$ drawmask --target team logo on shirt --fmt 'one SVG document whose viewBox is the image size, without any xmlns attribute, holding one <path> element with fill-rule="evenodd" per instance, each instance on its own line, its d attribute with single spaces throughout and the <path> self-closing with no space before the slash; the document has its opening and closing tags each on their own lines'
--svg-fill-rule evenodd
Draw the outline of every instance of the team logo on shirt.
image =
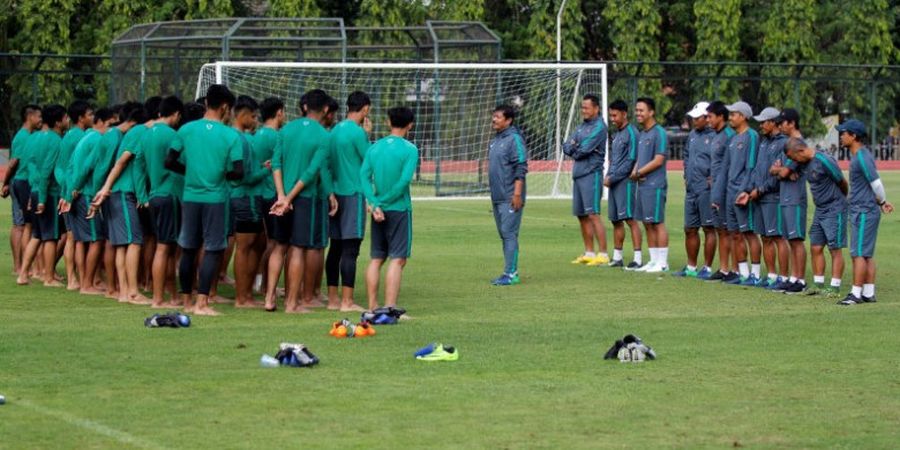
<svg viewBox="0 0 900 450">
<path fill-rule="evenodd" d="M 206 126 L 207 130 L 211 130 L 213 129 L 213 125 L 211 124 L 207 124 Z"/>
<path fill-rule="evenodd" d="M 710 139 L 708 138 L 706 138 L 704 142 L 707 146 L 710 142 Z"/>
</svg>

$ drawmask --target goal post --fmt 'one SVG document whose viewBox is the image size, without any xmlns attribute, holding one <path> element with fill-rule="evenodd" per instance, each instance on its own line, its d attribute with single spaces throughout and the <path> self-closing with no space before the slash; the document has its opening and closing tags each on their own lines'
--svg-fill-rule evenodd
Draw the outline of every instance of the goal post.
<svg viewBox="0 0 900 450">
<path fill-rule="evenodd" d="M 375 140 L 388 134 L 386 111 L 393 106 L 408 106 L 416 113 L 416 120 L 409 138 L 420 150 L 420 162 L 412 189 L 414 197 L 485 197 L 489 195 L 488 176 L 488 146 L 494 133 L 491 127 L 492 110 L 499 104 L 510 104 L 518 112 L 514 123 L 525 139 L 529 169 L 527 192 L 530 198 L 565 198 L 571 195 L 571 161 L 563 155 L 560 143 L 580 122 L 580 103 L 583 96 L 590 93 L 600 97 L 603 117 L 607 122 L 607 66 L 602 63 L 377 63 L 227 61 L 207 64 L 200 69 L 197 85 L 197 97 L 202 97 L 211 84 L 225 84 L 237 95 L 249 95 L 259 100 L 274 96 L 284 100 L 288 119 L 299 117 L 299 99 L 308 89 L 322 89 L 334 97 L 342 107 L 338 118 L 345 116 L 345 99 L 349 93 L 358 90 L 367 92 L 372 100 L 370 117 L 374 127 L 371 139 Z"/>
</svg>

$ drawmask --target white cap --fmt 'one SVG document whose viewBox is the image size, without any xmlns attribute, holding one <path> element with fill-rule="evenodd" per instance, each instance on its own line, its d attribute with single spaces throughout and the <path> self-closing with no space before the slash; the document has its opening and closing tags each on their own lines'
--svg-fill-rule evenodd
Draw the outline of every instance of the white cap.
<svg viewBox="0 0 900 450">
<path fill-rule="evenodd" d="M 701 101 L 696 104 L 693 109 L 688 112 L 687 111 L 687 115 L 695 119 L 707 114 L 707 109 L 710 105 L 709 102 Z"/>
</svg>

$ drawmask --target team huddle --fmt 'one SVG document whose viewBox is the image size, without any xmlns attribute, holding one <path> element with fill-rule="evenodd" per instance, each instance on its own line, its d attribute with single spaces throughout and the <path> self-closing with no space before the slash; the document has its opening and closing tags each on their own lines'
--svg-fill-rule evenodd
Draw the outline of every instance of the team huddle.
<svg viewBox="0 0 900 450">
<path fill-rule="evenodd" d="M 402 270 L 411 251 L 412 228 L 409 186 L 418 163 L 418 149 L 404 138 L 413 126 L 414 113 L 401 106 L 387 111 L 391 134 L 370 144 L 369 95 L 359 91 L 349 94 L 345 119 L 336 124 L 338 102 L 322 90 L 310 90 L 300 100 L 298 119 L 287 122 L 284 101 L 269 97 L 260 103 L 247 96 L 235 96 L 225 85 L 212 85 L 202 99 L 185 104 L 175 96 L 96 109 L 80 100 L 68 107 L 27 105 L 22 112 L 23 126 L 13 139 L 9 165 L 3 180 L 2 194 L 13 198 L 12 246 L 18 285 L 39 277 L 45 286 L 63 286 L 55 271 L 58 259 L 65 259 L 67 289 L 160 308 L 181 307 L 198 315 L 215 315 L 218 284 L 233 258 L 235 307 L 277 310 L 277 294 L 283 294 L 285 312 L 303 313 L 320 306 L 343 311 L 364 311 L 353 300 L 356 267 L 367 215 L 371 215 L 371 262 L 366 273 L 369 311 L 377 308 L 380 273 L 385 260 L 390 259 L 385 282 L 385 306 L 396 306 Z M 256 302 L 253 293 L 265 289 L 265 303 Z M 323 275 L 327 279 L 328 297 L 320 293 Z M 283 271 L 285 290 L 278 288 Z M 152 292 L 152 299 L 143 295 L 142 288 Z"/>
<path fill-rule="evenodd" d="M 768 107 L 754 116 L 750 105 L 741 101 L 732 104 L 700 102 L 687 114 L 693 124 L 684 153 L 685 206 L 684 219 L 687 265 L 674 276 L 768 289 L 776 292 L 839 295 L 844 268 L 843 249 L 849 245 L 852 262 L 852 289 L 838 304 L 847 305 L 875 302 L 875 246 L 881 213 L 893 212 L 870 150 L 864 144 L 868 130 L 860 120 L 848 119 L 837 127 L 841 145 L 850 150 L 849 183 L 833 157 L 806 144 L 801 133 L 798 111 Z M 603 176 L 607 135 L 596 96 L 587 95 L 582 103 L 583 124 L 567 139 L 562 150 L 573 159 L 573 213 L 579 218 L 586 251 L 572 263 L 619 267 L 640 272 L 668 272 L 668 236 L 665 226 L 667 136 L 654 119 L 655 101 L 640 97 L 634 105 L 638 128 L 628 122 L 628 105 L 618 99 L 609 108 L 610 121 L 617 129 L 610 147 L 609 168 Z M 609 190 L 608 216 L 614 227 L 614 253 L 610 262 L 600 213 L 600 178 Z M 626 266 L 622 258 L 626 224 L 630 228 L 635 258 Z M 806 250 L 804 244 L 808 234 L 815 287 L 806 286 Z M 640 221 L 645 225 L 651 261 L 642 264 Z M 816 208 L 807 230 L 807 183 Z M 829 251 L 832 269 L 830 282 L 826 285 L 825 246 Z M 698 261 L 701 246 L 700 229 L 704 233 L 703 266 Z M 762 135 L 750 127 L 750 119 L 758 121 Z M 712 269 L 718 250 L 719 270 Z M 599 252 L 594 252 L 594 240 L 599 243 Z M 760 272 L 764 260 L 767 274 Z"/>
</svg>

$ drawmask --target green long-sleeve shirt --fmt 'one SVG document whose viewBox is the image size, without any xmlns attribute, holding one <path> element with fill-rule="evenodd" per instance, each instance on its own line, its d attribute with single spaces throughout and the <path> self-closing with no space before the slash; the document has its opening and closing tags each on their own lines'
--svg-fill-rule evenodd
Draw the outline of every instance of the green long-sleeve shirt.
<svg viewBox="0 0 900 450">
<path fill-rule="evenodd" d="M 253 148 L 253 137 L 252 133 L 238 131 L 241 141 L 243 158 L 244 176 L 240 181 L 232 181 L 230 194 L 231 198 L 240 198 L 258 195 L 260 185 L 262 185 L 265 178 L 270 177 L 271 173 L 269 169 L 263 166 L 261 162 L 256 159 L 256 154 Z"/>
<path fill-rule="evenodd" d="M 274 152 L 281 139 L 280 133 L 276 130 L 265 126 L 258 129 L 253 137 L 251 146 L 257 162 L 262 163 L 273 160 Z M 276 194 L 274 180 L 270 173 L 257 188 L 257 194 L 267 199 L 275 198 Z"/>
<path fill-rule="evenodd" d="M 71 191 L 68 187 L 68 175 L 70 172 L 72 155 L 77 145 L 85 135 L 85 131 L 78 127 L 73 127 L 65 134 L 60 145 L 59 157 L 58 157 L 54 174 L 60 186 L 60 190 L 62 197 L 68 199 Z"/>
<path fill-rule="evenodd" d="M 17 170 L 13 180 L 28 180 L 28 171 L 25 163 L 27 152 L 26 148 L 29 140 L 33 133 L 25 128 L 20 128 L 18 132 L 15 135 L 11 143 L 9 160 L 19 159 Z"/>
<path fill-rule="evenodd" d="M 184 186 L 184 177 L 165 168 L 165 160 L 176 136 L 176 131 L 165 123 L 157 123 L 143 135 L 141 143 L 141 156 L 145 164 L 150 186 L 149 198 L 173 196 L 181 199 Z"/>
<path fill-rule="evenodd" d="M 96 157 L 94 151 L 102 135 L 102 134 L 93 129 L 88 129 L 82 138 L 77 144 L 72 154 L 69 169 L 66 180 L 66 188 L 62 192 L 63 197 L 67 202 L 72 202 L 72 191 L 78 191 L 87 196 L 93 197 L 95 192 L 85 189 L 86 182 L 91 174 Z"/>
<path fill-rule="evenodd" d="M 409 186 L 415 173 L 418 162 L 418 150 L 415 145 L 403 138 L 395 136 L 388 136 L 376 142 L 367 152 L 360 169 L 361 188 L 369 203 L 374 207 L 379 207 L 384 211 L 411 211 L 411 203 Z"/>
<path fill-rule="evenodd" d="M 54 173 L 62 140 L 61 136 L 51 129 L 39 133 L 36 137 L 35 144 L 31 149 L 31 166 L 29 170 L 29 182 L 33 192 L 37 194 L 38 204 L 46 204 L 49 197 L 59 198 L 59 186 Z"/>
<path fill-rule="evenodd" d="M 359 174 L 362 162 L 371 144 L 364 129 L 354 121 L 348 119 L 341 122 L 334 127 L 331 133 L 329 166 L 334 179 L 334 194 L 344 196 L 349 196 L 362 192 Z"/>
<path fill-rule="evenodd" d="M 185 185 L 182 201 L 204 203 L 223 203 L 229 200 L 229 186 L 226 180 L 226 174 L 233 166 L 234 162 L 243 161 L 241 141 L 238 132 L 220 122 L 203 118 L 189 123 L 180 128 L 170 150 L 178 151 L 185 164 Z"/>
<path fill-rule="evenodd" d="M 131 153 L 132 157 L 112 186 L 112 192 L 119 192 L 134 193 L 138 203 L 142 204 L 147 203 L 149 199 L 146 186 L 147 182 L 147 172 L 141 145 L 144 135 L 148 132 L 149 128 L 142 123 L 131 128 L 125 135 L 117 151 L 113 160 L 113 164 L 121 158 L 125 152 Z"/>
<path fill-rule="evenodd" d="M 87 182 L 91 186 L 84 189 L 85 192 L 89 191 L 96 194 L 103 186 L 115 160 L 116 155 L 124 137 L 124 133 L 117 127 L 113 127 L 103 134 L 95 149 L 94 162 L 91 172 L 91 179 Z"/>
<path fill-rule="evenodd" d="M 288 123 L 281 131 L 281 142 L 275 149 L 272 161 L 273 171 L 281 171 L 283 179 L 283 189 L 286 194 L 291 191 L 298 181 L 303 181 L 304 187 L 299 196 L 310 198 L 317 198 L 316 184 L 320 176 L 322 167 L 327 160 L 329 135 L 326 130 L 317 122 L 307 118 L 301 118 Z"/>
</svg>

